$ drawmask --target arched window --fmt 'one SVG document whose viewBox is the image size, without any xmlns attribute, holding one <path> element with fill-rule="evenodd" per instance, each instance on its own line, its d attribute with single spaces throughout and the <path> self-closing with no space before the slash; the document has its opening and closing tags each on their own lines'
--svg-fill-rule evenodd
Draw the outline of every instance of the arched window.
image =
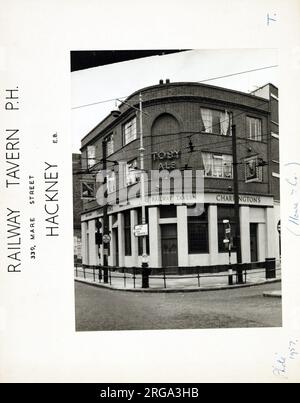
<svg viewBox="0 0 300 403">
<path fill-rule="evenodd" d="M 157 117 L 152 126 L 152 135 L 171 134 L 176 134 L 180 132 L 180 128 L 179 123 L 176 118 L 172 115 L 168 113 L 164 113 Z"/>
</svg>

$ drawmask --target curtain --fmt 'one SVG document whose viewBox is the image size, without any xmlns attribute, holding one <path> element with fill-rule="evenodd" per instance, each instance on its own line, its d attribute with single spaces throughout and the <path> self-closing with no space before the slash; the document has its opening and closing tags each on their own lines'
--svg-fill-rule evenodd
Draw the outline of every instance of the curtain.
<svg viewBox="0 0 300 403">
<path fill-rule="evenodd" d="M 221 134 L 225 136 L 228 134 L 228 131 L 230 123 L 230 116 L 228 112 L 226 110 L 225 113 L 221 113 L 220 116 L 220 122 Z"/>
<path fill-rule="evenodd" d="M 223 158 L 219 156 L 213 156 L 213 176 L 216 177 L 223 177 Z"/>
<path fill-rule="evenodd" d="M 213 162 L 212 154 L 210 153 L 202 153 L 202 156 L 204 168 L 205 176 L 212 176 L 212 160 Z"/>
<path fill-rule="evenodd" d="M 212 131 L 212 110 L 205 108 L 201 108 L 201 115 L 205 130 L 206 133 L 211 133 Z"/>
<path fill-rule="evenodd" d="M 224 167 L 223 165 L 224 171 L 224 177 L 227 178 L 232 178 L 232 163 L 233 161 L 232 156 L 228 155 L 224 155 L 223 157 Z"/>
</svg>

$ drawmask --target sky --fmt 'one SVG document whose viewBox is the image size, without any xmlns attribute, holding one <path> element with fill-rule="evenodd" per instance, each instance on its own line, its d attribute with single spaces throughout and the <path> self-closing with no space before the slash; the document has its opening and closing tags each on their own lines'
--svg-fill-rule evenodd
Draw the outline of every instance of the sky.
<svg viewBox="0 0 300 403">
<path fill-rule="evenodd" d="M 222 76 L 278 64 L 278 53 L 276 49 L 227 49 L 215 50 L 195 50 L 160 56 L 154 56 L 76 71 L 71 73 L 71 109 L 72 153 L 80 152 L 80 140 L 115 108 L 115 101 L 105 102 L 89 106 L 84 105 L 128 96 L 140 88 L 158 84 L 160 79 L 168 79 L 172 82 L 196 82 Z M 278 86 L 279 69 L 277 67 L 213 80 L 205 83 L 246 92 L 250 92 L 261 86 L 270 82 Z"/>
</svg>

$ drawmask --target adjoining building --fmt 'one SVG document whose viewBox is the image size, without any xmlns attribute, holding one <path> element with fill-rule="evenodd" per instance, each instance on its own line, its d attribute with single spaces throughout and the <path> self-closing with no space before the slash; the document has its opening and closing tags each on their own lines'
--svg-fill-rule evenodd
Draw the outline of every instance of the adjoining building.
<svg viewBox="0 0 300 403">
<path fill-rule="evenodd" d="M 103 190 L 95 180 L 98 171 L 102 169 L 104 151 L 109 170 L 107 188 L 110 238 L 108 263 L 112 266 L 126 267 L 141 266 L 142 258 L 142 239 L 135 236 L 136 225 L 142 224 L 141 207 L 128 201 L 121 200 L 117 184 L 123 175 L 123 186 L 130 190 L 140 183 L 140 138 L 139 100 L 141 94 L 143 113 L 142 119 L 145 154 L 145 174 L 155 170 L 167 172 L 189 170 L 194 173 L 199 170 L 204 171 L 204 194 L 196 193 L 194 184 L 192 193 L 184 193 L 179 202 L 173 185 L 168 195 L 153 187 L 150 196 L 146 198 L 146 209 L 149 232 L 147 239 L 147 249 L 150 267 L 178 267 L 228 265 L 228 252 L 224 240 L 225 236 L 224 219 L 229 220 L 234 244 L 236 226 L 233 205 L 233 169 L 232 124 L 236 126 L 239 194 L 239 208 L 242 263 L 263 261 L 267 258 L 279 258 L 279 234 L 277 229 L 280 218 L 278 100 L 278 89 L 271 83 L 251 94 L 214 86 L 189 82 L 172 83 L 161 80 L 159 84 L 136 91 L 121 104 L 118 112 L 113 111 L 82 139 L 82 170 L 87 173 L 81 177 L 85 199 L 81 219 L 82 245 L 82 259 L 84 264 L 95 265 L 103 263 L 103 245 L 96 245 L 97 221 L 103 220 Z M 194 208 L 202 203 L 205 207 L 197 215 Z M 232 264 L 237 262 L 233 244 Z M 95 200 L 95 185 L 100 197 Z M 122 162 L 125 168 L 121 171 L 118 163 Z M 151 187 L 151 177 L 146 185 Z M 135 200 L 141 200 L 138 193 Z"/>
<path fill-rule="evenodd" d="M 74 260 L 75 263 L 82 263 L 81 246 L 81 214 L 83 206 L 81 198 L 81 183 L 79 174 L 81 170 L 81 154 L 77 154 L 73 153 L 72 156 L 72 162 L 73 184 L 73 238 Z"/>
</svg>

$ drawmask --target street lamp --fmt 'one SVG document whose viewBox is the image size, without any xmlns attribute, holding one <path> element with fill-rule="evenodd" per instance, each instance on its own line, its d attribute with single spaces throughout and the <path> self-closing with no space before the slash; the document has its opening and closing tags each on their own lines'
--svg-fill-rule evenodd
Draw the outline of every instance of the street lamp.
<svg viewBox="0 0 300 403">
<path fill-rule="evenodd" d="M 139 116 L 140 136 L 140 146 L 139 150 L 140 154 L 140 167 L 141 189 L 141 197 L 142 219 L 142 225 L 144 226 L 148 225 L 146 221 L 145 191 L 145 179 L 144 158 L 144 154 L 145 150 L 144 146 L 143 129 L 143 114 L 150 116 L 145 112 L 143 111 L 142 102 L 142 95 L 140 92 L 139 97 L 139 106 L 138 108 L 130 104 L 125 101 L 117 100 L 120 102 L 134 109 L 138 112 Z M 142 264 L 143 271 L 142 274 L 142 288 L 149 288 L 149 268 L 147 250 L 147 235 L 142 235 L 142 257 L 143 255 Z"/>
</svg>

